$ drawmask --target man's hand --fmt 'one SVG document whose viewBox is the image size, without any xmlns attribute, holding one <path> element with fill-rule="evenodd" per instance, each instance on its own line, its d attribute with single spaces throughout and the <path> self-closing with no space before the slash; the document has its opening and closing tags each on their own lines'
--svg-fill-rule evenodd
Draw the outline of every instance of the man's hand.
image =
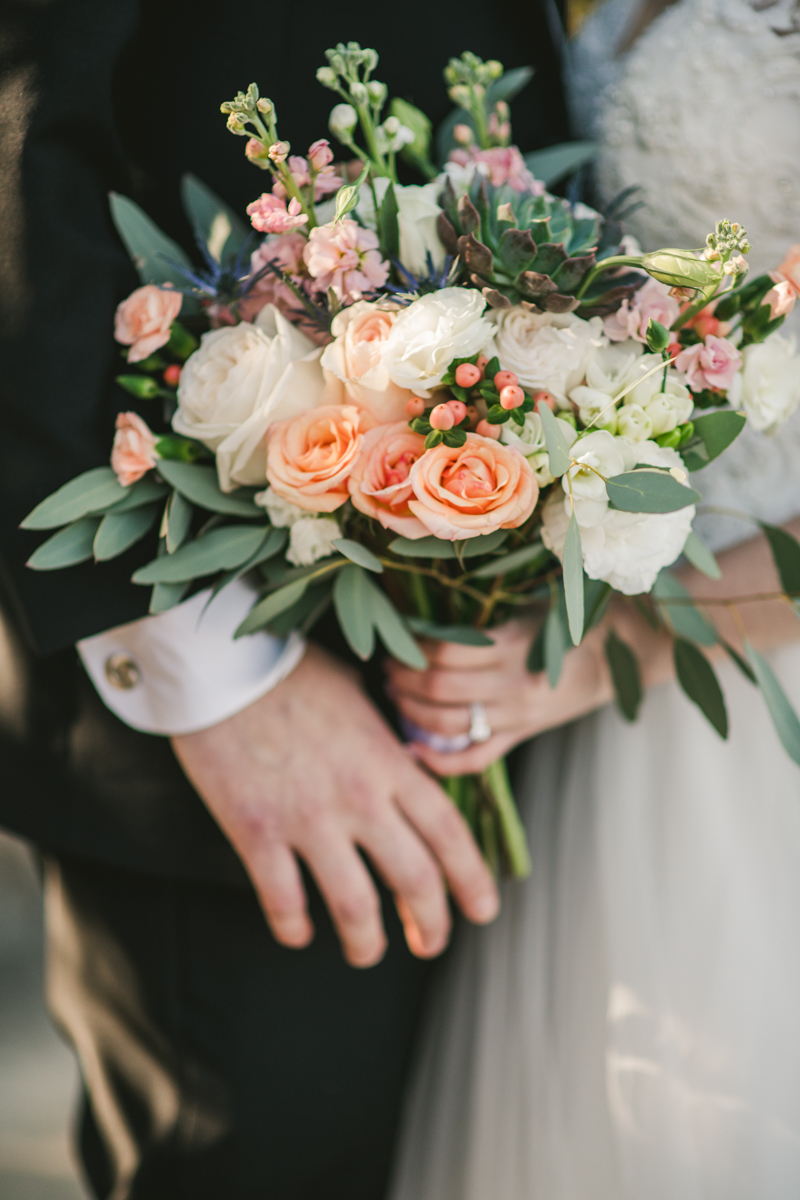
<svg viewBox="0 0 800 1200">
<path fill-rule="evenodd" d="M 314 937 L 296 854 L 306 862 L 329 907 L 349 963 L 366 967 L 379 961 L 387 947 L 378 894 L 356 847 L 363 849 L 394 894 L 411 950 L 422 958 L 437 955 L 446 945 L 451 927 L 444 880 L 467 917 L 480 924 L 494 919 L 499 907 L 497 889 L 463 819 L 438 785 L 416 765 L 363 693 L 353 672 L 312 645 L 301 663 L 284 682 L 243 711 L 209 729 L 172 738 L 174 750 L 184 770 L 240 856 L 252 880 L 275 938 L 286 946 L 303 947 Z"/>
</svg>

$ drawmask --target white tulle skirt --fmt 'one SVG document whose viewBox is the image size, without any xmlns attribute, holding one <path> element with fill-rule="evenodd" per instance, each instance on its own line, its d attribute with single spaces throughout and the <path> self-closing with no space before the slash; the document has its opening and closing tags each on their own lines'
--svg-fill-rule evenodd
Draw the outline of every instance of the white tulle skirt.
<svg viewBox="0 0 800 1200">
<path fill-rule="evenodd" d="M 506 885 L 501 918 L 489 929 L 461 928 L 433 1004 L 411 1092 L 391 1200 L 797 1200 L 800 1195 L 800 770 L 784 755 L 758 693 L 731 665 L 720 670 L 731 719 L 731 739 L 724 744 L 674 684 L 648 693 L 639 722 L 629 727 L 611 707 L 532 744 L 520 789 L 532 849 L 533 872 L 527 883 Z M 770 660 L 796 706 L 800 706 L 800 643 L 773 653 Z"/>
</svg>

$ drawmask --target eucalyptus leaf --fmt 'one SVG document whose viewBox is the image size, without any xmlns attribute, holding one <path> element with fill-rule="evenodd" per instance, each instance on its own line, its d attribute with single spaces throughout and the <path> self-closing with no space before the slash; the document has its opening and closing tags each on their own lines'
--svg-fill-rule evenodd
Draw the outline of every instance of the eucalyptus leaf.
<svg viewBox="0 0 800 1200">
<path fill-rule="evenodd" d="M 639 513 L 664 513 L 677 511 L 701 500 L 701 496 L 695 491 L 680 483 L 670 474 L 655 470 L 634 470 L 611 477 L 605 482 L 610 506 L 617 510 Z"/>
<path fill-rule="evenodd" d="M 678 636 L 689 639 L 702 645 L 709 646 L 716 644 L 718 637 L 714 627 L 693 603 L 683 603 L 692 600 L 691 594 L 670 571 L 661 570 L 652 591 L 652 596 L 659 604 L 659 609 Z M 682 603 L 669 603 L 673 599 Z"/>
<path fill-rule="evenodd" d="M 151 615 L 166 611 L 176 606 L 185 596 L 190 586 L 190 581 L 176 583 L 156 583 L 152 589 L 149 610 Z"/>
<path fill-rule="evenodd" d="M 414 669 L 425 670 L 428 665 L 428 661 L 409 630 L 403 618 L 386 594 L 375 584 L 368 580 L 369 600 L 371 619 L 387 650 L 395 659 Z"/>
<path fill-rule="evenodd" d="M 597 625 L 604 614 L 612 593 L 611 586 L 604 581 L 591 579 L 584 575 L 584 604 L 585 610 L 584 633 Z"/>
<path fill-rule="evenodd" d="M 26 565 L 35 570 L 54 570 L 74 565 L 92 558 L 94 540 L 102 519 L 96 516 L 82 518 L 55 533 L 32 554 Z"/>
<path fill-rule="evenodd" d="M 600 144 L 590 141 L 575 141 L 560 144 L 529 153 L 524 156 L 527 168 L 535 177 L 547 186 L 554 184 L 566 176 L 571 174 L 590 162 L 597 156 Z"/>
<path fill-rule="evenodd" d="M 251 570 L 272 558 L 283 549 L 288 537 L 288 530 L 283 528 L 270 528 L 263 543 L 253 555 L 239 566 L 223 573 L 214 584 L 209 602 L 221 591 L 230 584 L 241 578 Z"/>
<path fill-rule="evenodd" d="M 340 538 L 331 543 L 337 550 L 351 561 L 368 570 L 378 574 L 382 573 L 384 568 L 376 555 L 356 541 L 344 538 Z"/>
<path fill-rule="evenodd" d="M 556 418 L 548 405 L 540 400 L 537 405 L 537 411 L 542 421 L 549 460 L 551 473 L 557 478 L 561 476 L 569 469 L 571 462 L 569 451 L 563 431 L 563 423 Z"/>
<path fill-rule="evenodd" d="M 94 468 L 71 480 L 38 504 L 21 524 L 21 528 L 31 530 L 43 530 L 67 524 L 92 513 L 99 513 L 126 498 L 126 490 L 120 485 L 114 472 L 109 466 Z"/>
<path fill-rule="evenodd" d="M 709 661 L 694 643 L 682 638 L 676 638 L 673 649 L 677 679 L 685 694 L 696 704 L 723 739 L 728 737 L 728 718 L 723 694 L 715 672 Z"/>
<path fill-rule="evenodd" d="M 181 198 L 191 222 L 212 258 L 219 263 L 228 255 L 234 254 L 242 248 L 252 235 L 236 212 L 219 197 L 205 184 L 192 174 L 185 174 L 181 181 Z"/>
<path fill-rule="evenodd" d="M 746 417 L 744 413 L 730 409 L 726 409 L 696 417 L 693 422 L 695 435 L 700 437 L 705 447 L 709 460 L 716 459 L 739 435 L 746 425 Z"/>
<path fill-rule="evenodd" d="M 109 513 L 119 514 L 162 499 L 168 495 L 169 487 L 156 478 L 154 472 L 149 472 L 147 475 L 125 489 L 125 497 L 106 510 Z"/>
<path fill-rule="evenodd" d="M 229 495 L 222 492 L 219 486 L 215 467 L 170 460 L 158 460 L 158 471 L 162 478 L 194 504 L 211 512 L 249 517 L 263 517 L 263 511 L 254 504 L 248 493 L 241 496 Z"/>
<path fill-rule="evenodd" d="M 573 510 L 569 523 L 563 553 L 563 580 L 570 636 L 574 645 L 578 645 L 582 639 L 584 624 L 584 595 L 582 547 L 577 519 Z"/>
<path fill-rule="evenodd" d="M 266 628 L 273 636 L 285 638 L 293 632 L 304 634 L 309 631 L 331 603 L 332 594 L 331 580 L 326 580 L 316 586 L 310 585 L 298 601 L 275 617 Z"/>
<path fill-rule="evenodd" d="M 263 526 L 259 527 L 235 525 L 216 528 L 188 543 L 171 554 L 163 555 L 136 571 L 132 578 L 134 583 L 141 584 L 161 582 L 172 583 L 194 579 L 239 566 L 255 555 L 266 539 L 267 531 Z"/>
<path fill-rule="evenodd" d="M 800 544 L 792 535 L 782 528 L 761 522 L 761 527 L 767 538 L 780 579 L 782 589 L 788 594 L 800 598 Z"/>
<path fill-rule="evenodd" d="M 381 248 L 385 257 L 391 261 L 399 258 L 400 248 L 398 215 L 399 211 L 394 186 L 390 182 L 384 194 L 380 207 Z"/>
<path fill-rule="evenodd" d="M 694 532 L 690 531 L 683 549 L 683 554 L 692 565 L 703 574 L 712 579 L 720 579 L 723 574 L 713 554 Z"/>
<path fill-rule="evenodd" d="M 501 574 L 508 574 L 549 553 L 545 549 L 542 542 L 534 542 L 509 553 L 481 566 L 472 573 L 474 578 L 491 578 Z"/>
<path fill-rule="evenodd" d="M 753 684 L 757 684 L 757 679 L 749 663 L 730 645 L 720 637 L 719 642 L 732 660 L 747 679 Z"/>
<path fill-rule="evenodd" d="M 191 503 L 178 490 L 173 490 L 169 499 L 166 512 L 166 546 L 168 554 L 174 554 L 186 540 L 190 531 L 194 509 Z"/>
<path fill-rule="evenodd" d="M 418 539 L 396 538 L 390 543 L 389 548 L 393 553 L 403 557 L 445 559 L 455 559 L 456 555 L 452 542 L 431 535 Z"/>
<path fill-rule="evenodd" d="M 435 622 L 423 618 L 410 616 L 405 618 L 406 622 L 416 634 L 432 639 L 458 644 L 476 646 L 489 646 L 494 644 L 494 640 L 483 631 L 466 625 L 440 625 Z"/>
<path fill-rule="evenodd" d="M 558 602 L 552 604 L 545 620 L 543 645 L 544 653 L 544 662 L 550 687 L 555 688 L 560 680 L 564 656 L 569 645 L 570 639 L 563 593 L 560 592 Z"/>
<path fill-rule="evenodd" d="M 638 662 L 635 653 L 612 629 L 608 633 L 604 645 L 605 656 L 609 667 L 618 707 L 622 715 L 631 722 L 636 719 L 643 696 L 643 692 Z"/>
<path fill-rule="evenodd" d="M 308 582 L 306 578 L 297 579 L 273 592 L 256 604 L 235 632 L 234 637 L 237 638 L 254 632 L 268 625 L 281 613 L 292 606 L 302 597 L 308 586 Z"/>
<path fill-rule="evenodd" d="M 158 516 L 158 504 L 152 504 L 120 513 L 114 512 L 107 512 L 101 521 L 93 542 L 93 553 L 96 561 L 105 561 L 116 557 L 124 552 L 146 535 L 153 526 Z"/>
<path fill-rule="evenodd" d="M 786 751 L 796 764 L 800 765 L 800 721 L 791 703 L 766 659 L 756 651 L 749 641 L 744 640 L 744 650 L 763 695 L 779 738 Z"/>
<path fill-rule="evenodd" d="M 186 279 L 172 264 L 178 264 L 193 270 L 192 262 L 181 247 L 161 231 L 146 213 L 134 202 L 127 197 L 111 191 L 109 199 L 112 218 L 119 234 L 129 253 L 143 284 L 163 285 L 169 283 L 178 288 L 186 287 Z M 184 297 L 182 312 L 186 313 L 197 309 L 197 303 L 189 297 Z"/>
<path fill-rule="evenodd" d="M 342 631 L 353 652 L 365 662 L 371 657 L 375 645 L 369 579 L 361 567 L 353 565 L 342 568 L 337 576 L 333 591 L 334 608 Z"/>
<path fill-rule="evenodd" d="M 486 99 L 487 107 L 492 108 L 497 102 L 502 101 L 509 103 L 524 89 L 533 77 L 535 72 L 533 66 L 524 66 L 506 71 L 497 79 L 491 83 L 488 89 Z"/>
</svg>

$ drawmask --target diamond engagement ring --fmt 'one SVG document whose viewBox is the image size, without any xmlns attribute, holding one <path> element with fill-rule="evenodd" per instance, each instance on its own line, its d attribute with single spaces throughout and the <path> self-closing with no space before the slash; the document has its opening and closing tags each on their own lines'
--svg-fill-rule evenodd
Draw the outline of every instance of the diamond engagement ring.
<svg viewBox="0 0 800 1200">
<path fill-rule="evenodd" d="M 492 732 L 483 703 L 477 702 L 469 705 L 469 714 L 470 724 L 468 732 L 453 736 L 447 736 L 430 732 L 406 718 L 401 718 L 401 725 L 405 734 L 410 741 L 425 744 L 438 753 L 453 753 L 463 751 L 471 745 L 486 742 L 492 737 Z"/>
<path fill-rule="evenodd" d="M 478 701 L 469 705 L 470 722 L 469 735 L 470 743 L 477 744 L 487 742 L 492 736 L 492 730 L 483 704 Z"/>
</svg>

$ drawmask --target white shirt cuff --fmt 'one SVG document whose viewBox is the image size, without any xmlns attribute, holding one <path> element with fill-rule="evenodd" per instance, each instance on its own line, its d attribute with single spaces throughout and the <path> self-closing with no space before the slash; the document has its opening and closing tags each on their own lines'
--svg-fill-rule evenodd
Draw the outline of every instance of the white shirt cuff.
<svg viewBox="0 0 800 1200">
<path fill-rule="evenodd" d="M 284 640 L 261 631 L 234 641 L 233 633 L 252 607 L 255 591 L 249 583 L 241 579 L 222 590 L 206 608 L 212 590 L 206 589 L 171 609 L 79 641 L 76 646 L 88 673 L 105 704 L 125 723 L 140 731 L 168 736 L 193 732 L 212 726 L 231 716 L 271 690 L 293 670 L 304 654 L 305 642 L 297 633 Z"/>
</svg>

